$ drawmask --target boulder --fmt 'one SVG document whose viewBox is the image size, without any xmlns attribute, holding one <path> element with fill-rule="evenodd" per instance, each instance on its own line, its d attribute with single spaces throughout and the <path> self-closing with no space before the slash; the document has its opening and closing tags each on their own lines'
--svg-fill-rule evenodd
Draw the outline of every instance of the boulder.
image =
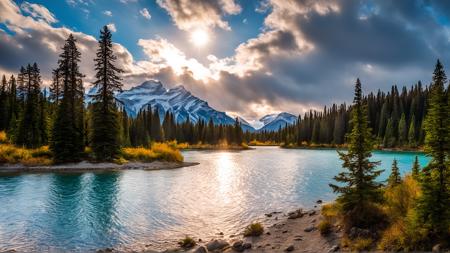
<svg viewBox="0 0 450 253">
<path fill-rule="evenodd" d="M 208 251 L 206 247 L 205 246 L 201 246 L 197 248 L 193 253 L 208 253 Z"/>
<path fill-rule="evenodd" d="M 315 202 L 318 204 L 322 204 L 324 202 L 320 199 Z"/>
<path fill-rule="evenodd" d="M 207 247 L 208 251 L 211 251 L 223 249 L 227 247 L 229 247 L 229 243 L 224 240 L 216 239 L 211 241 L 206 244 L 206 249 Z"/>
<path fill-rule="evenodd" d="M 253 248 L 252 247 L 252 244 L 248 242 L 244 243 L 243 246 L 244 250 L 249 249 Z"/>
<path fill-rule="evenodd" d="M 316 214 L 316 211 L 314 210 L 312 210 L 308 212 L 309 216 L 312 216 Z"/>
<path fill-rule="evenodd" d="M 243 242 L 244 241 L 240 240 L 235 242 L 232 244 L 232 249 L 238 252 L 242 252 L 246 249 L 243 248 Z"/>
<path fill-rule="evenodd" d="M 304 232 L 311 232 L 315 230 L 315 227 L 313 226 L 311 226 L 306 228 L 305 227 Z"/>
</svg>

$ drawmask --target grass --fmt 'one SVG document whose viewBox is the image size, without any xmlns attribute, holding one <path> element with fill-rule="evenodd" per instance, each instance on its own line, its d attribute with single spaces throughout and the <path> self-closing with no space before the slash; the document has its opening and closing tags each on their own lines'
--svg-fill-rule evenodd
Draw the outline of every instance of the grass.
<svg viewBox="0 0 450 253">
<path fill-rule="evenodd" d="M 178 149 L 171 145 L 167 143 L 154 143 L 150 148 L 139 147 L 135 148 L 131 147 L 123 148 L 121 153 L 124 159 L 132 161 L 151 162 L 159 160 L 161 161 L 176 162 L 183 162 L 183 157 Z"/>
<path fill-rule="evenodd" d="M 53 162 L 51 153 L 47 145 L 36 149 L 28 149 L 19 147 L 9 144 L 0 144 L 0 164 L 16 164 L 20 163 L 26 166 L 38 166 L 51 165 Z"/>
<path fill-rule="evenodd" d="M 244 234 L 245 237 L 254 236 L 259 236 L 263 234 L 264 230 L 264 228 L 262 224 L 258 222 L 248 225 L 245 229 Z"/>
<path fill-rule="evenodd" d="M 220 142 L 217 144 L 208 144 L 200 142 L 196 144 L 180 143 L 178 143 L 174 141 L 168 143 L 168 145 L 182 150 L 185 149 L 189 149 L 210 150 L 242 150 L 249 149 L 249 147 L 247 144 L 243 143 L 241 145 L 233 144 L 228 144 L 228 143 L 224 141 Z"/>
<path fill-rule="evenodd" d="M 331 222 L 327 220 L 322 220 L 318 225 L 318 230 L 320 231 L 321 235 L 325 235 L 323 236 L 330 234 L 332 231 L 332 226 Z"/>
<path fill-rule="evenodd" d="M 180 240 L 178 244 L 183 248 L 187 249 L 190 248 L 194 247 L 196 244 L 195 240 L 192 238 L 188 236 L 187 235 L 184 239 Z"/>
<path fill-rule="evenodd" d="M 248 143 L 249 146 L 280 146 L 280 143 L 279 143 L 272 141 L 267 141 L 263 142 L 255 140 L 253 140 Z"/>
</svg>

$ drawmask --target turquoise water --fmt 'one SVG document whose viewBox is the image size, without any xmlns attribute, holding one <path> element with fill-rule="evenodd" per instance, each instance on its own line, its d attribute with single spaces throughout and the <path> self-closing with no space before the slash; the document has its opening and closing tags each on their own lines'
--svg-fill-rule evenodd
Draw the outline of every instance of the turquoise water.
<svg viewBox="0 0 450 253">
<path fill-rule="evenodd" d="M 221 231 L 227 236 L 241 232 L 244 226 L 254 220 L 262 219 L 265 212 L 284 211 L 300 207 L 312 207 L 317 199 L 329 201 L 335 198 L 328 185 L 339 171 L 341 163 L 335 150 L 289 150 L 272 147 L 261 147 L 254 150 L 237 152 L 223 151 L 187 151 L 183 153 L 186 161 L 200 162 L 200 165 L 173 170 L 145 171 L 130 171 L 103 173 L 57 174 L 53 173 L 6 175 L 0 176 L 0 251 L 15 249 L 19 251 L 75 251 L 84 252 L 106 247 L 126 249 L 142 249 L 150 244 L 155 248 L 167 242 L 172 243 L 187 234 L 207 241 Z M 415 155 L 419 155 L 420 165 L 425 165 L 428 159 L 423 154 L 391 152 L 374 152 L 373 160 L 383 161 L 381 167 L 387 170 L 379 179 L 384 180 L 388 176 L 392 160 L 396 158 L 402 174 L 409 172 Z"/>
</svg>

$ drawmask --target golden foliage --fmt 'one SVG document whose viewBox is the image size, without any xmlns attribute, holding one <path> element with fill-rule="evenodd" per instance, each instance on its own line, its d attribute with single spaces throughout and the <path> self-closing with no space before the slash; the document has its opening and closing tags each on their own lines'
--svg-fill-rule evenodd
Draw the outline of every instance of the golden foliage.
<svg viewBox="0 0 450 253">
<path fill-rule="evenodd" d="M 0 143 L 8 143 L 9 141 L 7 135 L 5 131 L 0 131 Z"/>
<path fill-rule="evenodd" d="M 153 143 L 150 149 L 148 148 L 140 147 L 134 148 L 130 147 L 122 149 L 122 155 L 124 159 L 133 161 L 152 162 L 158 160 L 174 162 L 183 162 L 183 157 L 178 149 L 174 148 L 172 145 L 165 143 Z"/>
<path fill-rule="evenodd" d="M 36 149 L 29 149 L 17 147 L 13 145 L 9 144 L 0 144 L 0 164 L 15 164 L 20 163 L 26 166 L 31 166 L 48 165 L 52 164 L 52 158 L 51 160 L 52 155 L 47 145 Z"/>
<path fill-rule="evenodd" d="M 259 236 L 263 234 L 264 230 L 264 228 L 262 224 L 258 222 L 248 225 L 245 229 L 244 234 L 245 237 L 252 236 Z"/>
</svg>

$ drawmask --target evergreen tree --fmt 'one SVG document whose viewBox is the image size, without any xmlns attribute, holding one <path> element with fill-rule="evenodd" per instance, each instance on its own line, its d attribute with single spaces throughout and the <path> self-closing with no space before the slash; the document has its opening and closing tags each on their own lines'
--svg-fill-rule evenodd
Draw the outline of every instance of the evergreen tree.
<svg viewBox="0 0 450 253">
<path fill-rule="evenodd" d="M 117 58 L 114 54 L 112 46 L 112 35 L 107 26 L 104 26 L 100 33 L 100 39 L 98 43 L 99 47 L 97 51 L 95 60 L 96 80 L 93 84 L 97 91 L 93 96 L 92 133 L 92 148 L 97 159 L 102 160 L 110 160 L 117 156 L 120 151 L 120 132 L 119 115 L 114 96 L 114 92 L 118 91 L 122 91 L 122 84 L 119 75 L 123 71 L 114 65 Z"/>
<path fill-rule="evenodd" d="M 55 161 L 58 163 L 63 162 L 70 162 L 80 160 L 83 154 L 85 141 L 84 140 L 84 102 L 83 104 L 84 90 L 82 81 L 83 75 L 79 70 L 79 64 L 81 55 L 76 46 L 76 40 L 71 33 L 63 46 L 63 51 L 59 57 L 58 66 L 59 67 L 63 90 L 63 94 L 58 107 L 56 116 L 53 127 L 52 136 L 52 141 L 50 147 L 54 154 Z"/>
<path fill-rule="evenodd" d="M 395 146 L 395 136 L 393 119 L 389 119 L 386 127 L 385 134 L 383 142 L 383 146 L 386 147 L 390 148 Z"/>
<path fill-rule="evenodd" d="M 448 155 L 450 150 L 450 122 L 448 101 L 444 86 L 447 81 L 443 66 L 438 59 L 433 76 L 433 82 L 430 88 L 429 105 L 427 114 L 424 125 L 424 129 L 426 134 L 425 141 L 425 152 L 431 157 L 431 161 L 423 170 L 421 184 L 422 194 L 417 209 L 420 218 L 424 227 L 428 228 L 432 235 L 440 237 L 444 235 L 448 230 L 450 223 L 450 196 L 449 192 L 450 180 L 450 168 L 448 167 L 449 161 Z"/>
<path fill-rule="evenodd" d="M 415 158 L 412 169 L 412 177 L 417 180 L 419 179 L 420 171 L 420 166 L 418 158 L 418 156 L 415 156 Z"/>
<path fill-rule="evenodd" d="M 397 161 L 395 158 L 392 164 L 391 173 L 388 179 L 388 185 L 389 187 L 393 187 L 399 185 L 401 182 L 401 177 L 399 171 L 399 169 L 397 165 Z"/>
<path fill-rule="evenodd" d="M 408 140 L 408 131 L 405 114 L 403 113 L 402 113 L 398 126 L 398 139 L 399 145 L 403 145 L 407 144 Z"/>
<path fill-rule="evenodd" d="M 408 132 L 408 142 L 410 147 L 416 147 L 417 144 L 416 139 L 416 131 L 415 122 L 415 118 L 414 114 L 411 118 L 411 120 Z"/>
<path fill-rule="evenodd" d="M 376 170 L 376 166 L 380 163 L 370 161 L 372 146 L 371 131 L 368 125 L 367 107 L 363 104 L 361 84 L 358 78 L 355 87 L 355 95 L 352 110 L 352 117 L 351 122 L 352 128 L 348 138 L 349 140 L 347 153 L 338 151 L 341 160 L 346 171 L 340 173 L 333 178 L 341 185 L 330 184 L 334 192 L 340 193 L 337 200 L 342 206 L 342 210 L 345 217 L 352 217 L 352 223 L 356 226 L 370 226 L 373 221 L 372 217 L 368 217 L 371 210 L 371 204 L 380 201 L 382 196 L 380 190 L 381 184 L 374 180 L 381 174 L 382 170 Z"/>
</svg>

